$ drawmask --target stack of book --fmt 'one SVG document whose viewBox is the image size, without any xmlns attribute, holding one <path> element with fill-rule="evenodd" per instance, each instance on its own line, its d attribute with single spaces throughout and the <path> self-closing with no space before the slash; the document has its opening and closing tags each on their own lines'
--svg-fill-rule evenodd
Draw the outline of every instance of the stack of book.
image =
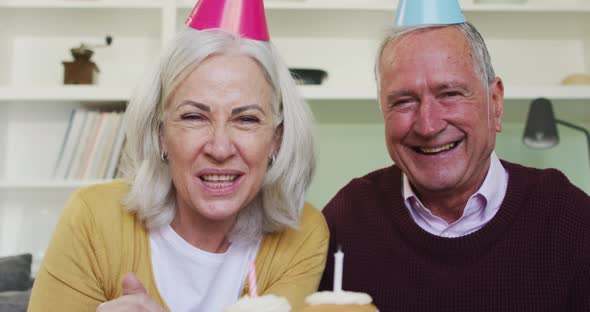
<svg viewBox="0 0 590 312">
<path fill-rule="evenodd" d="M 103 112 L 78 108 L 72 112 L 68 127 L 64 137 L 60 153 L 53 174 L 55 179 L 92 180 L 101 179 L 111 179 L 116 177 L 125 140 L 125 128 L 123 124 L 123 112 Z"/>
</svg>

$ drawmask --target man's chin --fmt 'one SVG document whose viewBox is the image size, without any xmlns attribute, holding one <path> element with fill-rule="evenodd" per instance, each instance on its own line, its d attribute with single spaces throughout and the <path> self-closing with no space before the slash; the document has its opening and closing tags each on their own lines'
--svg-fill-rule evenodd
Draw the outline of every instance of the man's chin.
<svg viewBox="0 0 590 312">
<path fill-rule="evenodd" d="M 412 184 L 419 192 L 438 193 L 450 193 L 456 190 L 458 182 L 458 177 L 451 177 L 447 176 L 441 177 L 432 177 L 432 175 L 421 177 L 414 178 L 414 181 L 410 180 Z"/>
</svg>

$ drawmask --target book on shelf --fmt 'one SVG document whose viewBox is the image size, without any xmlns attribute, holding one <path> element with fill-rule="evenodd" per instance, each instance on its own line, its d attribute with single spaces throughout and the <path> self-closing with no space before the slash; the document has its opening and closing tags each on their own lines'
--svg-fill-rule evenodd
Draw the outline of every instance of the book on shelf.
<svg viewBox="0 0 590 312">
<path fill-rule="evenodd" d="M 112 176 L 107 176 L 107 169 L 111 156 L 114 146 L 115 148 L 118 132 L 122 126 L 122 122 L 121 113 L 112 113 L 110 116 L 112 126 L 110 127 L 107 138 L 106 138 L 104 147 L 101 150 L 101 155 L 96 163 L 96 171 L 92 172 L 93 176 L 103 179 L 112 178 Z"/>
<path fill-rule="evenodd" d="M 80 139 L 79 143 L 76 148 L 73 158 L 69 165 L 70 165 L 69 169 L 66 176 L 67 179 L 77 179 L 78 172 L 83 165 L 84 161 L 84 157 L 91 152 L 88 150 L 92 147 L 90 142 L 95 131 L 95 127 L 100 113 L 97 111 L 89 111 Z"/>
<path fill-rule="evenodd" d="M 74 118 L 76 114 L 76 110 L 72 110 L 63 140 L 60 149 L 60 151 L 57 158 L 52 175 L 54 178 L 57 174 L 57 172 L 59 168 L 61 159 L 63 158 L 70 133 L 72 131 L 73 121 Z"/>
<path fill-rule="evenodd" d="M 72 112 L 62 143 L 58 159 L 55 166 L 53 175 L 55 179 L 97 180 L 114 178 L 117 173 L 125 139 L 125 128 L 123 124 L 123 112 L 108 112 L 93 111 L 80 108 Z"/>
<path fill-rule="evenodd" d="M 121 168 L 120 167 L 124 153 L 123 152 L 125 145 L 126 141 L 125 136 L 125 129 L 123 121 L 123 116 L 121 117 L 120 127 L 119 127 L 109 160 L 107 170 L 104 177 L 109 179 L 113 178 L 117 178 L 121 177 L 117 174 L 117 170 Z"/>
<path fill-rule="evenodd" d="M 119 179 L 128 177 L 127 173 L 129 173 L 125 170 L 128 170 L 127 164 L 128 162 L 128 155 L 124 152 L 126 149 L 127 143 L 126 139 L 125 141 L 121 151 L 123 151 L 120 155 L 120 157 L 117 166 L 115 176 L 116 179 Z"/>
<path fill-rule="evenodd" d="M 63 179 L 67 177 L 67 173 L 77 148 L 80 143 L 81 134 L 85 124 L 88 112 L 87 110 L 80 108 L 74 110 L 65 134 L 61 150 L 55 167 L 53 176 L 57 179 Z"/>
<path fill-rule="evenodd" d="M 81 179 L 95 179 L 103 176 L 99 172 L 106 153 L 110 146 L 112 146 L 112 139 L 111 134 L 115 125 L 116 119 L 115 121 L 116 112 L 109 112 L 107 113 L 101 113 L 104 120 L 99 130 L 86 167 L 83 173 L 78 177 Z"/>
<path fill-rule="evenodd" d="M 108 115 L 104 113 L 99 113 L 97 122 L 92 130 L 92 134 L 90 135 L 90 139 L 82 157 L 82 164 L 78 170 L 75 176 L 78 180 L 88 179 L 91 174 L 90 173 L 93 166 L 93 162 L 95 162 L 98 154 L 100 153 L 101 144 L 101 140 L 103 140 L 106 132 L 108 131 Z"/>
</svg>

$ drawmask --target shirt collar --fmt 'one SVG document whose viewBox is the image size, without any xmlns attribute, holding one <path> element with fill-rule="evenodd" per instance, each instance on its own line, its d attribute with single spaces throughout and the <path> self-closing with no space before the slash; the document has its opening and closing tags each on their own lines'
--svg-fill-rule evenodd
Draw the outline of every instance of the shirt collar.
<svg viewBox="0 0 590 312">
<path fill-rule="evenodd" d="M 484 197 L 484 198 L 488 203 L 496 196 L 499 191 L 496 182 L 504 179 L 505 171 L 499 159 L 494 150 L 490 156 L 490 166 L 483 183 L 477 191 L 470 198 L 478 194 Z M 402 191 L 402 195 L 407 206 L 410 200 L 410 199 L 414 198 L 419 200 L 412 188 L 408 178 L 405 174 L 402 174 L 403 183 Z"/>
</svg>

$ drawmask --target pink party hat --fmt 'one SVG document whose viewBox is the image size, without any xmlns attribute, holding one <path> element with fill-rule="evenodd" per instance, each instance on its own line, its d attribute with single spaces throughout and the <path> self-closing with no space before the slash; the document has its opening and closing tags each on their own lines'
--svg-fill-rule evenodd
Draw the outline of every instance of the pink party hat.
<svg viewBox="0 0 590 312">
<path fill-rule="evenodd" d="M 198 30 L 213 29 L 221 29 L 244 38 L 263 41 L 269 41 L 269 36 L 264 9 L 263 0 L 199 0 L 187 19 L 186 24 L 190 27 Z"/>
</svg>

